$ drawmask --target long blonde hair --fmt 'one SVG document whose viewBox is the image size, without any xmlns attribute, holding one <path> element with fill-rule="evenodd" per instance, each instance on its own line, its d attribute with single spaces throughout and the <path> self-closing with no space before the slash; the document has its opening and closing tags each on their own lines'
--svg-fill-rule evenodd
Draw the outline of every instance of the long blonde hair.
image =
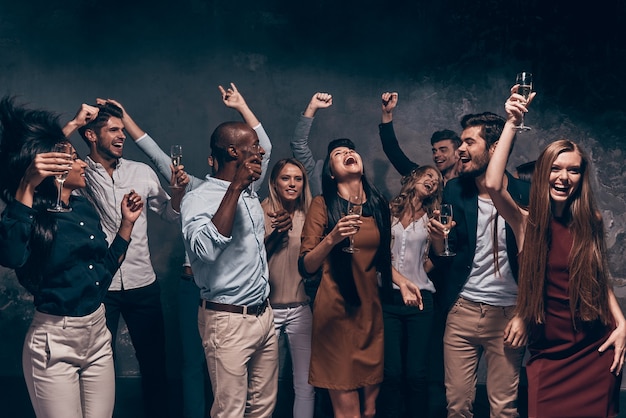
<svg viewBox="0 0 626 418">
<path fill-rule="evenodd" d="M 423 210 L 427 213 L 429 217 L 432 216 L 433 211 L 439 209 L 441 204 L 443 188 L 443 179 L 441 174 L 436 168 L 427 165 L 419 167 L 411 171 L 408 175 L 404 176 L 401 180 L 402 187 L 400 192 L 390 203 L 390 207 L 392 216 L 399 219 L 408 212 L 413 220 L 420 208 L 416 207 L 416 194 L 415 187 L 418 182 L 425 176 L 427 171 L 431 170 L 437 173 L 437 188 L 436 192 L 421 201 Z"/>
<path fill-rule="evenodd" d="M 267 199 L 269 206 L 272 211 L 276 211 L 284 209 L 282 202 L 276 191 L 276 183 L 282 169 L 288 164 L 294 165 L 302 172 L 303 180 L 303 185 L 301 194 L 296 201 L 295 206 L 295 211 L 301 211 L 306 215 L 309 207 L 312 200 L 307 173 L 301 162 L 293 158 L 287 158 L 277 161 L 275 164 L 270 175 L 269 186 L 269 195 Z"/>
<path fill-rule="evenodd" d="M 543 323 L 545 319 L 545 282 L 547 271 L 547 259 L 552 239 L 550 225 L 553 215 L 549 178 L 552 166 L 557 157 L 564 152 L 576 152 L 581 158 L 581 179 L 578 187 L 567 203 L 563 219 L 572 235 L 573 243 L 569 256 L 569 292 L 570 308 L 575 327 L 577 320 L 586 321 L 600 320 L 605 324 L 609 324 L 611 320 L 608 303 L 609 276 L 603 220 L 597 207 L 590 180 L 589 158 L 578 145 L 568 140 L 562 139 L 549 144 L 538 158 L 531 187 L 529 211 L 523 248 L 520 258 L 518 312 L 522 318 L 532 323 Z"/>
</svg>

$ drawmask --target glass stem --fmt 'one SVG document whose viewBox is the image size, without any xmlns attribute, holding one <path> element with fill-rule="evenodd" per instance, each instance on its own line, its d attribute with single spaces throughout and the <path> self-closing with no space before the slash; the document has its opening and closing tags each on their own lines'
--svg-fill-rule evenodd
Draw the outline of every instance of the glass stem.
<svg viewBox="0 0 626 418">
<path fill-rule="evenodd" d="M 56 205 L 57 207 L 61 207 L 61 199 L 62 193 L 63 181 L 57 181 L 58 186 L 57 201 Z"/>
<path fill-rule="evenodd" d="M 444 239 L 444 252 L 447 253 L 449 252 L 448 241 L 448 234 L 445 234 Z"/>
</svg>

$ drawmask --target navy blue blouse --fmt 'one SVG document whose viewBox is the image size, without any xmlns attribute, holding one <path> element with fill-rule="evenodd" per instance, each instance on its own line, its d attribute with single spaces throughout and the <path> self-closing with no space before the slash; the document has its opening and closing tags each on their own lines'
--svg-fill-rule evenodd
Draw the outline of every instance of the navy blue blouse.
<svg viewBox="0 0 626 418">
<path fill-rule="evenodd" d="M 101 228 L 99 216 L 89 201 L 82 197 L 72 196 L 70 202 L 71 212 L 55 213 L 57 227 L 49 258 L 35 261 L 42 263 L 43 280 L 37 288 L 27 288 L 34 296 L 34 304 L 38 311 L 54 315 L 79 317 L 92 313 L 100 306 L 114 275 L 121 263 L 121 257 L 125 254 L 129 243 L 117 235 L 110 246 L 106 243 L 105 235 Z M 17 276 L 21 283 L 26 284 L 24 266 L 31 255 L 31 247 L 30 243 L 36 211 L 18 202 L 13 202 L 7 205 L 0 221 L 0 264 L 6 267 L 15 269 Z"/>
</svg>

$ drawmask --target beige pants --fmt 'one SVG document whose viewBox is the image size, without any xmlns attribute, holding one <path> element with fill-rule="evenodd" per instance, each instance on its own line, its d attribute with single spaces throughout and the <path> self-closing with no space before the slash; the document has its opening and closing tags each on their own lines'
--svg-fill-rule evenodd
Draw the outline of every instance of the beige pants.
<svg viewBox="0 0 626 418">
<path fill-rule="evenodd" d="M 106 325 L 104 305 L 101 305 L 95 312 L 83 317 L 68 317 L 45 314 L 36 311 L 24 342 L 22 361 L 24 374 L 30 397 L 37 418 L 53 417 L 64 418 L 110 418 L 113 413 L 115 394 L 115 375 L 111 345 L 111 335 Z"/>
<path fill-rule="evenodd" d="M 276 403 L 278 378 L 278 345 L 273 320 L 273 311 L 269 306 L 262 315 L 258 316 L 215 311 L 200 307 L 198 313 L 198 322 L 214 396 L 214 401 L 211 411 L 211 418 L 271 417 Z"/>
<path fill-rule="evenodd" d="M 525 349 L 512 349 L 504 346 L 504 329 L 513 316 L 514 306 L 501 307 L 478 303 L 459 298 L 448 314 L 444 338 L 444 356 L 446 395 L 448 403 L 448 417 L 473 417 L 472 408 L 475 397 L 478 363 L 483 352 L 487 363 L 487 390 L 490 407 L 490 417 L 495 418 L 509 418 L 518 417 L 517 402 L 519 375 Z"/>
</svg>

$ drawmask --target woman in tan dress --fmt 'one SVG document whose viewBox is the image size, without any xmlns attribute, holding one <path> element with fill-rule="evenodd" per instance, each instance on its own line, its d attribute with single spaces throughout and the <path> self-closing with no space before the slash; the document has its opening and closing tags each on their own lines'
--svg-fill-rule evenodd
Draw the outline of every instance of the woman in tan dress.
<svg viewBox="0 0 626 418">
<path fill-rule="evenodd" d="M 304 275 L 312 275 L 322 268 L 322 277 L 313 310 L 312 348 L 309 381 L 315 387 L 328 388 L 335 417 L 374 417 L 379 385 L 383 379 L 383 324 L 378 275 L 385 295 L 391 288 L 390 217 L 388 203 L 376 189 L 370 185 L 363 173 L 362 161 L 350 139 L 338 139 L 330 142 L 324 166 L 322 183 L 323 193 L 312 201 L 303 229 L 299 271 Z M 347 215 L 350 196 L 361 196 L 363 215 Z M 358 252 L 349 253 L 342 250 L 349 245 L 349 237 L 353 237 Z M 360 400 L 360 393 L 363 399 L 363 406 Z"/>
</svg>

